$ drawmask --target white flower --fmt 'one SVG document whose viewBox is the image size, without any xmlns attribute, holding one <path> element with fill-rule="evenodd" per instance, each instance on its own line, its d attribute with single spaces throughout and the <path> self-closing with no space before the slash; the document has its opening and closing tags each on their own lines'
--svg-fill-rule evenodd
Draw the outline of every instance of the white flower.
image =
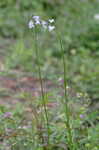
<svg viewBox="0 0 99 150">
<path fill-rule="evenodd" d="M 76 96 L 79 98 L 83 96 L 83 93 L 76 93 Z"/>
<path fill-rule="evenodd" d="M 42 21 L 41 23 L 43 28 L 46 29 L 47 29 L 47 22 L 46 21 Z"/>
<path fill-rule="evenodd" d="M 53 26 L 49 25 L 48 28 L 49 32 L 50 32 L 55 29 L 55 26 Z"/>
<path fill-rule="evenodd" d="M 35 27 L 35 26 L 32 20 L 30 20 L 28 25 L 30 29 Z"/>
<path fill-rule="evenodd" d="M 99 20 L 99 14 L 95 14 L 97 15 L 94 15 L 94 19 Z"/>
<path fill-rule="evenodd" d="M 49 23 L 54 23 L 54 19 L 49 19 L 49 21 L 48 19 Z"/>
<path fill-rule="evenodd" d="M 33 18 L 35 26 L 36 25 L 41 24 L 41 21 L 39 16 L 33 16 L 32 18 Z"/>
<path fill-rule="evenodd" d="M 67 89 L 71 88 L 67 85 L 66 88 Z"/>
<path fill-rule="evenodd" d="M 38 16 L 34 16 L 32 17 L 35 21 L 39 21 L 40 19 L 40 17 Z"/>
<path fill-rule="evenodd" d="M 36 24 L 41 24 L 40 20 L 35 20 L 35 24 L 38 25 Z"/>
<path fill-rule="evenodd" d="M 49 33 L 50 32 L 55 29 L 55 26 L 54 25 L 50 25 L 54 22 L 54 19 L 50 19 L 47 21 L 41 20 L 39 16 L 33 16 L 31 20 L 30 20 L 28 25 L 30 29 L 35 27 L 36 25 L 40 25 L 42 28 L 47 29 L 48 29 Z"/>
<path fill-rule="evenodd" d="M 47 22 L 45 21 L 40 22 L 43 24 L 41 25 L 47 25 Z"/>
</svg>

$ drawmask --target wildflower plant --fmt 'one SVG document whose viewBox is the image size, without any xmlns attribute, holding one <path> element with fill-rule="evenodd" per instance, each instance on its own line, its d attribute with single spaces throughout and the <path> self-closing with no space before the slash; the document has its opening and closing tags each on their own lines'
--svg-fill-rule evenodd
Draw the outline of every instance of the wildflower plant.
<svg viewBox="0 0 99 150">
<path fill-rule="evenodd" d="M 33 16 L 31 20 L 29 22 L 28 27 L 31 29 L 33 29 L 33 33 L 35 42 L 35 50 L 37 62 L 38 72 L 40 80 L 41 91 L 42 103 L 42 108 L 44 108 L 44 113 L 46 121 L 47 129 L 48 138 L 47 145 L 49 145 L 49 125 L 48 114 L 46 106 L 45 97 L 43 83 L 41 72 L 41 69 L 39 61 L 39 53 L 38 42 L 39 44 L 38 39 L 38 34 L 37 30 L 39 26 L 40 29 L 47 30 L 50 32 L 54 30 L 55 28 L 56 27 L 51 24 L 54 22 L 54 19 L 51 19 L 47 21 L 41 20 L 39 16 Z M 42 141 L 44 141 L 43 138 Z"/>
<path fill-rule="evenodd" d="M 39 62 L 39 54 L 38 43 L 38 39 L 37 28 L 39 27 L 45 31 L 53 32 L 51 31 L 55 30 L 55 25 L 52 25 L 55 23 L 54 19 L 49 19 L 48 21 L 42 20 L 41 20 L 39 16 L 33 16 L 31 20 L 30 20 L 28 25 L 30 29 L 33 29 L 34 36 L 35 42 L 36 56 L 38 64 L 37 63 L 38 69 L 38 70 L 40 81 L 41 90 L 42 98 L 42 102 L 44 110 L 47 126 L 48 136 L 48 145 L 49 143 L 49 125 L 48 114 L 46 106 L 45 97 L 44 93 L 43 82 L 41 74 L 41 68 Z M 64 110 L 66 118 L 65 124 L 67 129 L 67 133 L 66 134 L 68 135 L 66 140 L 68 144 L 68 146 L 70 149 L 71 150 L 75 150 L 73 143 L 72 128 L 71 130 L 70 119 L 70 114 L 68 106 L 68 101 L 67 90 L 66 86 L 67 88 L 67 76 L 66 76 L 67 74 L 66 65 L 64 51 L 63 43 L 61 38 L 61 34 L 60 34 L 57 32 L 56 31 L 57 35 L 60 45 L 61 51 L 63 58 L 63 62 L 64 78 L 64 99 L 65 99 L 64 103 L 65 105 Z"/>
<path fill-rule="evenodd" d="M 54 24 L 53 26 L 54 20 L 55 19 L 49 19 L 48 21 L 42 20 L 41 20 L 39 16 L 33 16 L 31 20 L 29 21 L 28 26 L 31 30 L 32 29 L 35 28 L 33 29 L 37 28 L 38 24 L 41 28 L 41 29 L 48 30 L 50 32 L 54 30 L 55 28 Z"/>
</svg>

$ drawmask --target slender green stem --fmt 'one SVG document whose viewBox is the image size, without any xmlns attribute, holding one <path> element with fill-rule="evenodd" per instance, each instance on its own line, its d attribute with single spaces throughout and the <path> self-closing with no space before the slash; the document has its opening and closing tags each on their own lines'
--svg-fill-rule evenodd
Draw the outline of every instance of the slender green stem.
<svg viewBox="0 0 99 150">
<path fill-rule="evenodd" d="M 66 77 L 67 72 L 66 67 L 67 69 L 66 64 L 66 62 L 64 53 L 64 49 L 62 40 L 60 35 L 58 32 L 57 36 L 58 34 L 58 37 L 61 49 L 63 62 L 64 77 L 64 90 L 65 104 L 65 108 L 66 122 L 66 127 L 68 130 L 68 138 L 69 136 L 68 140 L 68 144 L 70 148 L 70 150 L 71 150 L 75 149 L 73 147 L 73 145 L 72 130 L 70 126 L 70 113 L 68 105 L 68 98 L 66 86 L 67 86 L 67 75 Z"/>
<path fill-rule="evenodd" d="M 36 29 L 35 30 L 34 34 L 35 42 L 35 49 L 37 62 L 38 72 L 40 80 L 41 92 L 42 102 L 44 109 L 46 121 L 47 130 L 48 134 L 48 146 L 49 144 L 49 123 L 47 110 L 46 106 L 45 97 L 43 85 L 43 81 L 41 73 L 41 69 L 39 61 L 39 57 L 38 44 L 38 39 Z"/>
</svg>

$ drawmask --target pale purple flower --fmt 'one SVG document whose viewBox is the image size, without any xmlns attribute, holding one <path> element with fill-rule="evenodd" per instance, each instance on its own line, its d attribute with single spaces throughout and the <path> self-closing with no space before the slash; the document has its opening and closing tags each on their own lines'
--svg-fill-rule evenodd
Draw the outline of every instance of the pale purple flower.
<svg viewBox="0 0 99 150">
<path fill-rule="evenodd" d="M 55 26 L 50 24 L 54 22 L 54 19 L 50 19 L 47 21 L 41 20 L 39 16 L 34 16 L 33 15 L 32 20 L 30 20 L 28 25 L 30 29 L 35 27 L 37 25 L 42 25 L 40 26 L 44 29 L 48 29 L 49 32 L 53 31 L 55 28 Z"/>
<path fill-rule="evenodd" d="M 35 24 L 37 25 L 38 23 L 40 25 L 41 24 L 40 20 L 35 20 Z"/>
<path fill-rule="evenodd" d="M 3 116 L 5 118 L 11 118 L 12 117 L 12 113 L 10 112 L 5 112 Z"/>
<path fill-rule="evenodd" d="M 48 19 L 49 23 L 54 23 L 54 19 L 49 19 L 49 21 Z"/>
<path fill-rule="evenodd" d="M 28 25 L 30 29 L 34 28 L 35 26 L 32 20 L 30 20 Z"/>
<path fill-rule="evenodd" d="M 40 17 L 38 16 L 34 16 L 32 17 L 35 21 L 40 20 Z"/>
<path fill-rule="evenodd" d="M 42 20 L 41 24 L 43 25 L 47 25 L 48 23 L 46 21 Z"/>
<path fill-rule="evenodd" d="M 32 17 L 34 21 L 35 26 L 36 25 L 40 24 L 39 25 L 42 23 L 41 22 L 40 17 L 38 16 L 34 16 Z"/>
<path fill-rule="evenodd" d="M 80 114 L 80 118 L 83 119 L 84 117 L 84 115 L 82 114 Z"/>
<path fill-rule="evenodd" d="M 46 29 L 47 29 L 47 27 L 48 23 L 46 21 L 42 21 L 41 23 L 43 28 Z"/>
<path fill-rule="evenodd" d="M 47 22 L 42 20 L 42 25 L 47 25 Z"/>
<path fill-rule="evenodd" d="M 55 26 L 53 26 L 49 25 L 48 28 L 49 33 L 50 32 L 54 30 L 55 28 Z"/>
</svg>

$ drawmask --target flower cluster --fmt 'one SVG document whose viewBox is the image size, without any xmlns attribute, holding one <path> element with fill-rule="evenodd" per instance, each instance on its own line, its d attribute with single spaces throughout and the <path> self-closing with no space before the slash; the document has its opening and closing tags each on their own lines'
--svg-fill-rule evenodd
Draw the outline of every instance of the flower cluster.
<svg viewBox="0 0 99 150">
<path fill-rule="evenodd" d="M 11 118 L 12 117 L 12 113 L 10 112 L 5 112 L 3 116 L 5 118 Z"/>
<path fill-rule="evenodd" d="M 39 16 L 33 16 L 31 20 L 29 22 L 28 26 L 30 29 L 35 28 L 36 25 L 40 25 L 43 29 L 46 29 L 50 32 L 54 30 L 55 28 L 54 24 L 53 26 L 54 20 L 55 19 L 50 19 L 47 21 L 41 20 Z"/>
</svg>

